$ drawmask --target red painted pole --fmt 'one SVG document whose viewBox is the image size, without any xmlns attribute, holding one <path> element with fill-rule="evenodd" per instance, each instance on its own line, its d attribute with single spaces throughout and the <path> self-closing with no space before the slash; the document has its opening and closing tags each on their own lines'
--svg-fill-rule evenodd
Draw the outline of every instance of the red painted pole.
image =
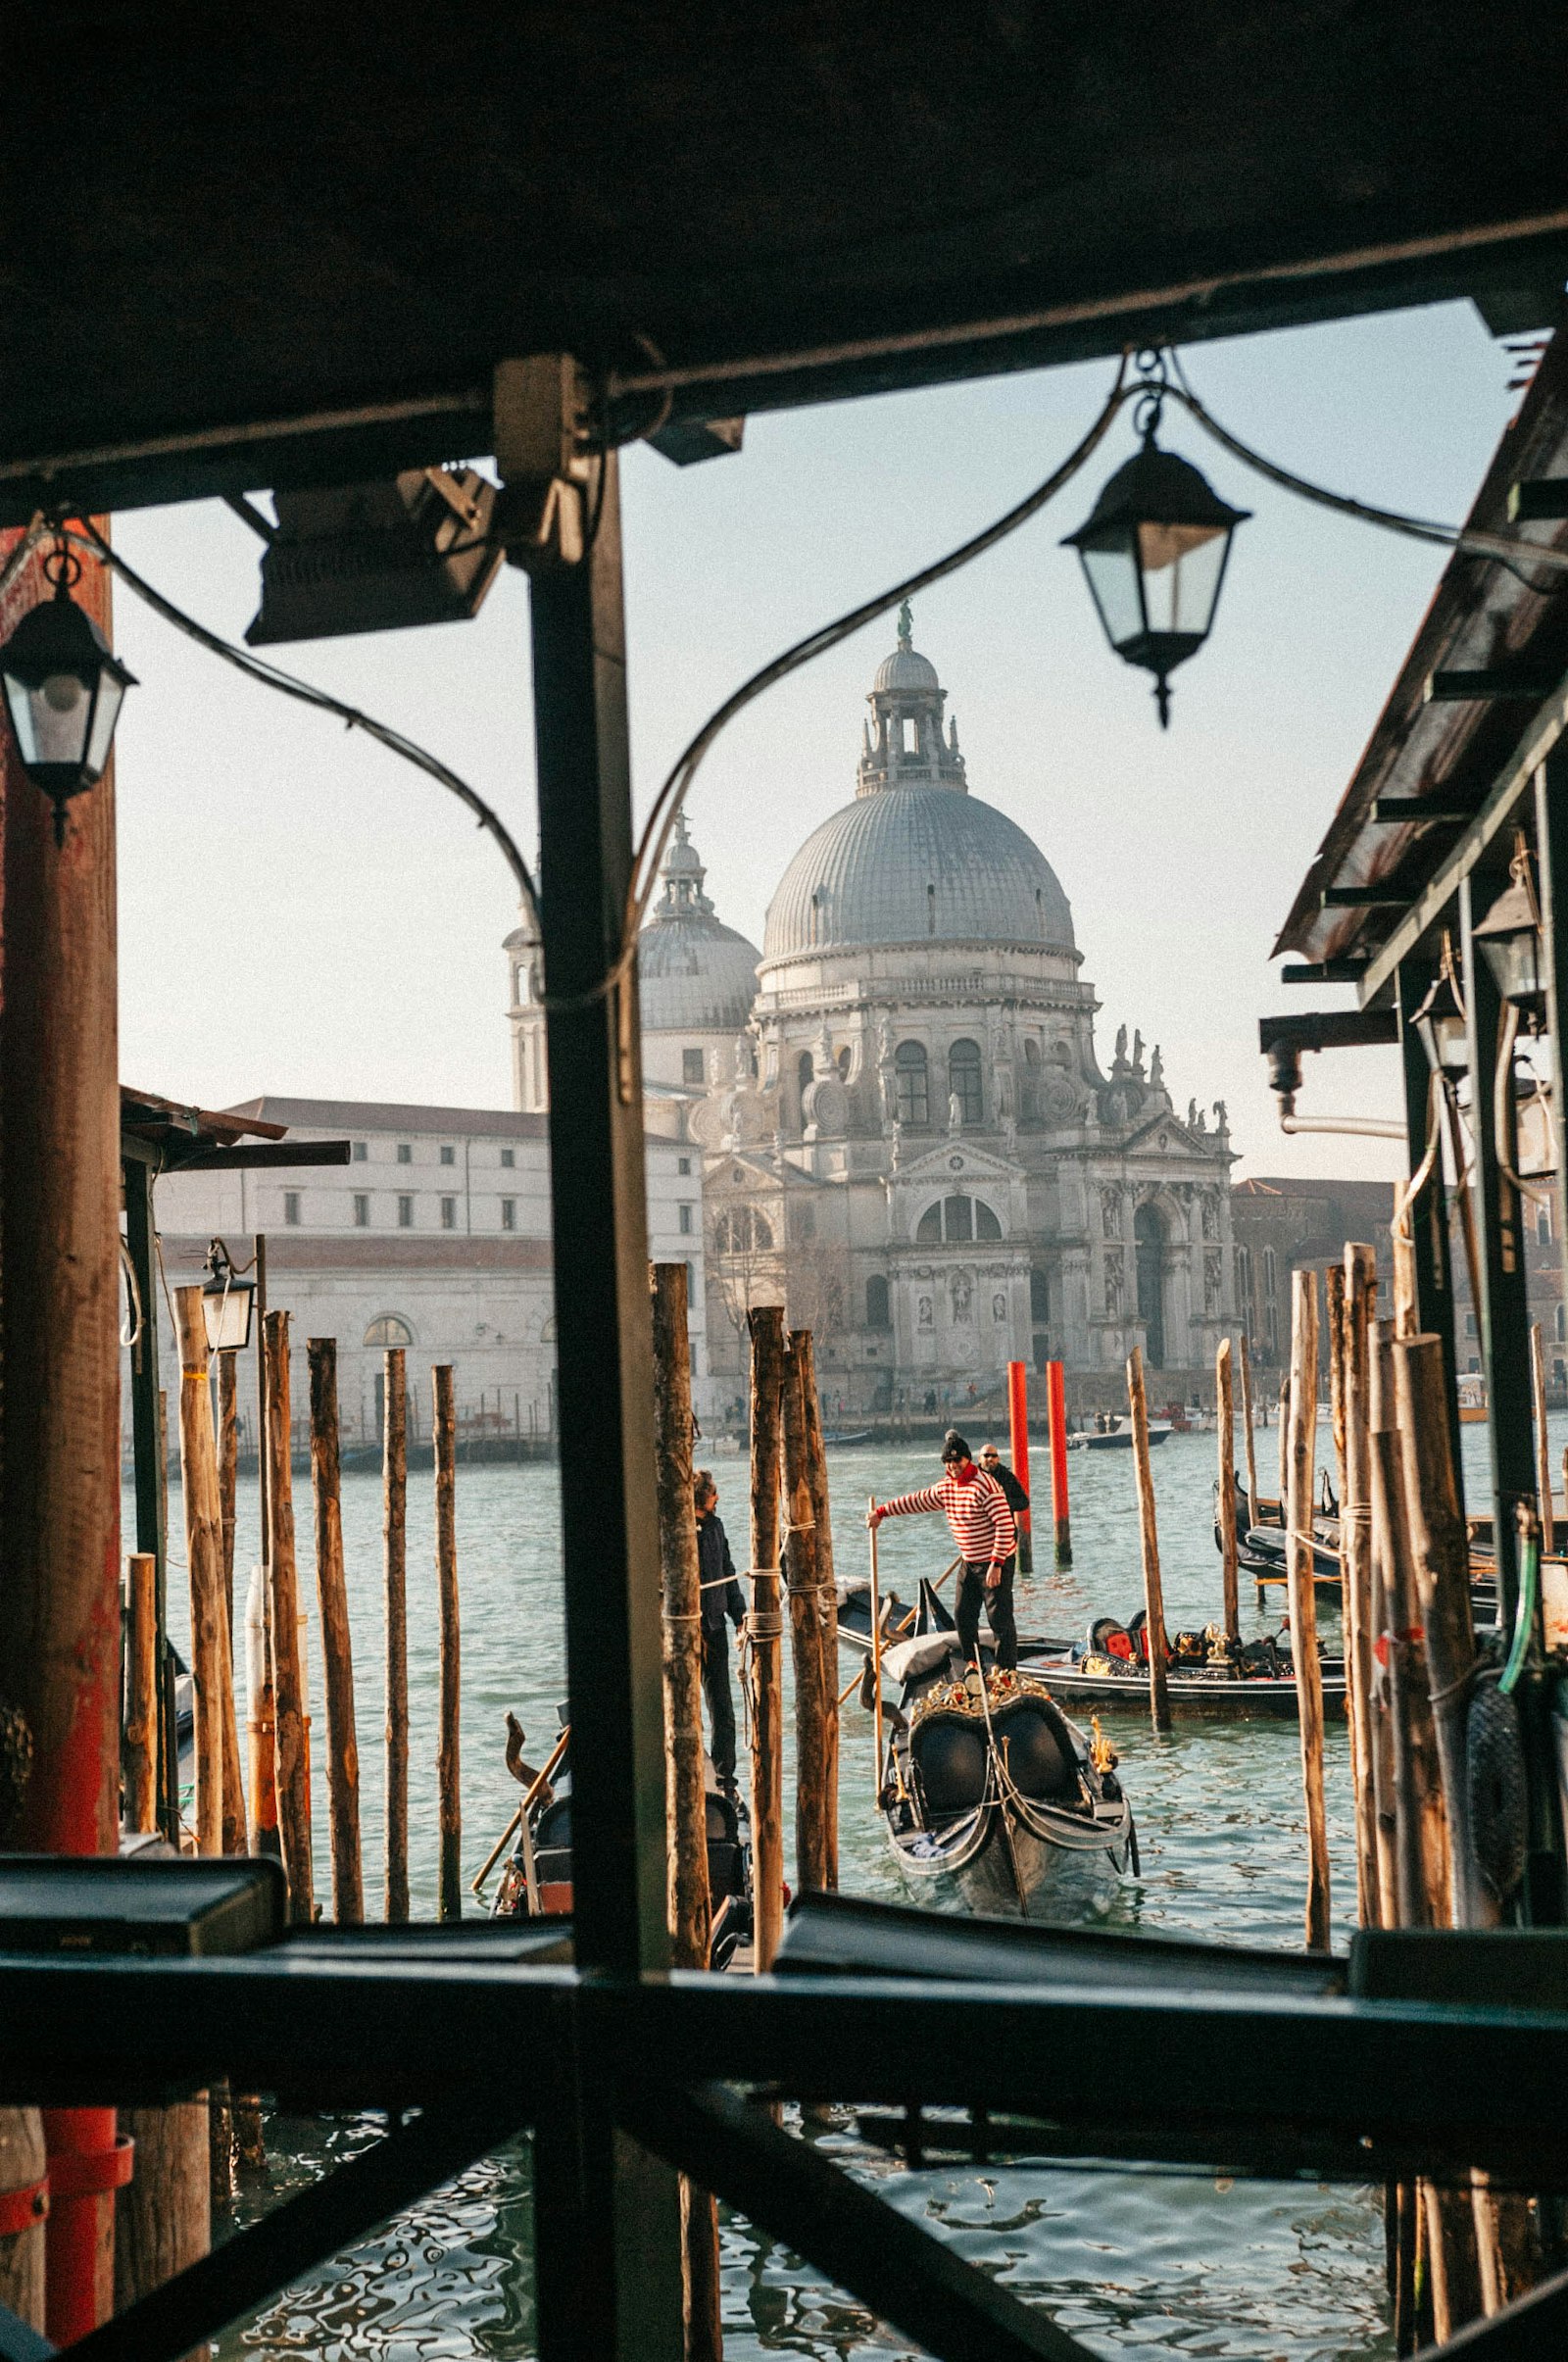
<svg viewBox="0 0 1568 2362">
<path fill-rule="evenodd" d="M 1072 1562 L 1068 1491 L 1064 1377 L 1063 1364 L 1057 1359 L 1047 1364 L 1047 1396 L 1051 1457 L 1053 1511 L 1054 1534 L 1054 1559 L 1057 1569 L 1071 1568 Z"/>
<path fill-rule="evenodd" d="M 5 1052 L 0 1067 L 0 1129 L 8 1145 L 0 1203 L 5 1444 L 0 1473 L 0 1694 L 24 1713 L 34 1746 L 31 1775 L 8 1844 L 20 1850 L 84 1855 L 113 1852 L 117 1844 L 120 1678 L 119 1127 L 114 771 L 72 802 L 63 845 L 56 846 L 50 805 L 23 769 L 8 726 L 0 722 Z M 113 2307 L 114 2188 L 129 2174 L 129 2142 L 117 2142 L 114 2109 L 78 2108 L 44 2112 L 52 2196 L 46 2234 L 46 2328 L 62 2347 L 107 2319 Z M 49 591 L 37 559 L 23 568 L 0 606 L 0 634 Z M 74 592 L 78 604 L 108 630 L 108 575 L 88 562 Z M 16 545 L 0 534 L 0 557 Z"/>
<path fill-rule="evenodd" d="M 1027 1382 L 1026 1363 L 1013 1359 L 1007 1365 L 1010 1464 L 1025 1493 L 1030 1492 Z M 1018 1573 L 1032 1573 L 1032 1512 L 1024 1511 L 1018 1518 Z"/>
</svg>

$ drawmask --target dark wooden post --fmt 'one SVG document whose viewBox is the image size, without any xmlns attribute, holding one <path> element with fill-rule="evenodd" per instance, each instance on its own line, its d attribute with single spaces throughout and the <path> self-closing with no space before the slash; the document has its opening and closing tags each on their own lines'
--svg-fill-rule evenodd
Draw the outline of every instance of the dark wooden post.
<svg viewBox="0 0 1568 2362">
<path fill-rule="evenodd" d="M 432 1436 L 435 1482 L 436 1563 L 439 1630 L 439 1712 L 437 1768 L 439 1840 L 438 1917 L 444 1921 L 462 1917 L 461 1708 L 461 1625 L 456 1534 L 456 1467 L 457 1428 L 453 1367 L 449 1364 L 433 1368 Z"/>
<path fill-rule="evenodd" d="M 313 1495 L 318 1596 L 320 1621 L 326 1726 L 326 1754 L 334 1920 L 339 1924 L 360 1924 L 364 1918 L 357 1739 L 351 1635 L 346 1589 L 341 1517 L 340 1451 L 336 1373 L 336 1345 L 333 1339 L 308 1340 Z"/>
<path fill-rule="evenodd" d="M 1456 1333 L 1453 1275 L 1447 1203 L 1441 1148 L 1426 1183 L 1411 1206 L 1409 1216 L 1413 1249 L 1416 1317 L 1420 1332 L 1439 1338 L 1447 1385 L 1451 1452 L 1455 1468 L 1461 1469 L 1456 1375 Z M 1435 1110 L 1430 1063 L 1411 1019 L 1433 980 L 1431 967 L 1406 960 L 1396 973 L 1396 992 L 1400 1030 L 1400 1051 L 1409 1175 L 1415 1174 L 1425 1157 L 1432 1122 L 1442 1120 Z"/>
<path fill-rule="evenodd" d="M 1135 1346 L 1126 1365 L 1140 1518 L 1141 1554 L 1144 1583 L 1152 1723 L 1156 1732 L 1169 1732 L 1171 1719 L 1168 1693 L 1168 1646 L 1163 1615 L 1162 1584 L 1154 1498 L 1150 1460 L 1147 1395 L 1141 1347 Z"/>
<path fill-rule="evenodd" d="M 1308 1877 L 1305 1923 L 1308 1949 L 1330 1949 L 1330 1882 L 1324 1789 L 1324 1729 L 1321 1667 L 1318 1654 L 1312 1537 L 1314 1509 L 1318 1345 L 1317 1274 L 1309 1266 L 1293 1272 L 1293 1319 L 1287 1475 L 1284 1502 L 1292 1646 L 1298 1703 L 1300 1749 L 1308 1841 Z"/>
<path fill-rule="evenodd" d="M 1244 1325 L 1239 1342 L 1243 1424 L 1244 1422 L 1247 1477 L 1248 1517 L 1250 1526 L 1258 1524 L 1255 1442 L 1255 1421 L 1249 1338 Z"/>
<path fill-rule="evenodd" d="M 1515 1166 L 1512 1089 L 1503 1096 L 1507 1137 L 1499 1144 L 1494 1120 L 1500 1001 L 1494 974 L 1473 936 L 1473 921 L 1488 908 L 1489 888 L 1482 879 L 1467 877 L 1461 882 L 1460 901 L 1471 1082 L 1470 1126 L 1475 1145 L 1475 1190 L 1482 1300 L 1478 1311 L 1490 1410 L 1489 1433 L 1499 1606 L 1504 1630 L 1511 1632 L 1517 1603 L 1516 1507 L 1521 1500 L 1534 1501 L 1535 1481 L 1529 1373 L 1529 1329 L 1522 1212 L 1516 1192 L 1499 1168 L 1498 1148 Z"/>
<path fill-rule="evenodd" d="M 167 1634 L 167 1500 L 166 1438 L 159 1371 L 158 1306 L 160 1299 L 154 1252 L 153 1178 L 151 1163 L 128 1148 L 122 1162 L 126 1251 L 135 1279 L 140 1317 L 130 1354 L 130 1396 L 137 1552 L 152 1556 L 155 1566 L 156 1737 L 157 1825 L 172 1843 L 177 1840 L 177 1793 L 170 1768 L 174 1759 L 173 1733 L 165 1728 L 166 1666 L 172 1674 Z"/>
<path fill-rule="evenodd" d="M 406 1923 L 410 1914 L 408 1863 L 409 1732 L 406 1575 L 407 1413 L 405 1349 L 395 1348 L 386 1351 L 384 1368 L 383 1501 L 383 1578 L 385 1641 L 385 1916 L 389 1923 Z"/>
<path fill-rule="evenodd" d="M 554 1433 L 595 1435 L 595 1484 L 562 1488 L 563 1578 L 573 1761 L 574 1951 L 579 1968 L 631 1977 L 667 1968 L 658 1518 L 651 1425 L 652 1364 L 636 960 L 620 975 L 632 850 L 617 458 L 598 461 L 597 533 L 583 563 L 535 575 L 530 584 L 536 765 L 545 890 L 541 914 L 547 1006 L 554 1259 L 560 1314 Z M 562 2060 L 563 2105 L 536 2134 L 535 2188 L 539 2339 L 545 2362 L 637 2348 L 650 2362 L 676 2362 L 683 2337 L 676 2177 L 614 2130 L 587 2060 Z M 638 2271 L 617 2270 L 617 2226 L 637 2225 Z"/>
<path fill-rule="evenodd" d="M 751 1396 L 751 1544 L 752 1824 L 754 1866 L 754 1966 L 760 1975 L 770 1969 L 781 1932 L 783 1876 L 781 1620 L 779 1571 L 781 1427 L 784 1358 L 783 1311 L 779 1306 L 755 1306 L 748 1315 L 752 1352 Z"/>
<path fill-rule="evenodd" d="M 830 1500 L 820 1413 L 820 1401 L 814 1369 L 814 1348 L 809 1331 L 797 1332 L 817 1562 L 817 1594 L 824 1702 L 824 1886 L 832 1892 L 838 1888 L 839 1845 L 840 1713 L 838 1672 L 839 1658 L 836 1581 L 833 1552 Z"/>
<path fill-rule="evenodd" d="M 6 2202 L 6 2221 L 18 2220 L 19 2228 L 0 2231 L 0 2302 L 29 2328 L 42 2334 L 45 2320 L 45 2224 L 48 2200 L 44 2137 L 39 2112 L 30 2108 L 0 2108 L 0 2202 Z"/>
<path fill-rule="evenodd" d="M 1556 905 L 1559 887 L 1568 895 L 1568 752 L 1560 743 L 1535 776 L 1535 803 L 1539 897 L 1546 992 L 1546 1022 L 1558 1071 L 1568 1066 L 1563 1050 L 1568 1022 L 1568 922 L 1559 922 Z M 1561 1086 L 1551 1094 L 1550 1109 L 1555 1151 L 1554 1225 L 1558 1241 L 1564 1303 L 1568 1304 L 1568 1103 Z"/>
<path fill-rule="evenodd" d="M 788 1509 L 786 1558 L 796 1720 L 796 1875 L 798 1892 L 826 1891 L 827 1695 L 837 1696 L 824 1667 L 818 1602 L 817 1536 L 809 1465 L 809 1442 L 804 1381 L 808 1372 L 801 1345 L 809 1350 L 809 1331 L 791 1332 L 783 1372 L 782 1395 L 783 1494 Z"/>
<path fill-rule="evenodd" d="M 289 1316 L 284 1310 L 267 1313 L 267 1454 L 270 1527 L 270 1604 L 274 1705 L 277 1812 L 283 1863 L 288 1883 L 290 1917 L 295 1924 L 311 1925 L 315 1917 L 302 1673 L 299 1648 L 297 1573 L 292 1490 L 292 1441 L 290 1384 Z"/>
<path fill-rule="evenodd" d="M 124 1722 L 124 1822 L 129 1831 L 148 1834 L 157 1830 L 158 1645 L 155 1557 L 138 1551 L 127 1559 L 128 1577 L 125 1717 Z"/>
</svg>

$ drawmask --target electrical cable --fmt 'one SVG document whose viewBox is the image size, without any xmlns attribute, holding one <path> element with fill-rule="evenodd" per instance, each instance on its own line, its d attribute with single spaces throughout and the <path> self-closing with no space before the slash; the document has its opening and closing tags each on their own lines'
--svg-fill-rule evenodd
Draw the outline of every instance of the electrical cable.
<svg viewBox="0 0 1568 2362">
<path fill-rule="evenodd" d="M 155 613 L 207 650 L 264 685 L 333 715 L 351 729 L 359 729 L 443 785 L 475 815 L 478 826 L 496 841 L 537 921 L 538 900 L 534 880 L 516 844 L 501 818 L 476 791 L 445 763 L 386 723 L 226 640 L 186 614 L 134 570 L 88 518 L 77 532 L 74 527 L 66 537 L 89 548 Z"/>
<path fill-rule="evenodd" d="M 1164 389 L 1168 397 L 1181 403 L 1208 435 L 1239 462 L 1282 489 L 1360 522 L 1431 544 L 1497 560 L 1507 565 L 1520 558 L 1568 571 L 1568 551 L 1464 527 L 1456 527 L 1365 503 L 1319 486 L 1263 457 L 1223 426 L 1193 390 L 1174 348 L 1169 354 L 1176 380 Z"/>
</svg>

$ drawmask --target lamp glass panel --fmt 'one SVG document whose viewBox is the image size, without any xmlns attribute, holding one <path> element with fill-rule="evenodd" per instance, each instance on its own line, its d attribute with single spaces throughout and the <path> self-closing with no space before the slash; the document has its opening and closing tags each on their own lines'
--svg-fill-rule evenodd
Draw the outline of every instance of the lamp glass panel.
<svg viewBox="0 0 1568 2362">
<path fill-rule="evenodd" d="M 243 1351 L 249 1343 L 255 1291 L 252 1283 L 232 1280 L 226 1288 L 203 1293 L 203 1309 L 210 1351 Z"/>
<path fill-rule="evenodd" d="M 1225 526 L 1144 522 L 1137 529 L 1150 630 L 1161 633 L 1205 636 L 1211 620 L 1230 535 Z"/>
<path fill-rule="evenodd" d="M 84 770 L 87 781 L 95 781 L 101 774 L 108 761 L 113 736 L 124 692 L 124 684 L 106 668 L 99 676 L 98 690 L 87 745 Z"/>
<path fill-rule="evenodd" d="M 1128 537 L 1102 547 L 1083 547 L 1081 554 L 1084 569 L 1103 626 L 1113 647 L 1119 647 L 1143 633 L 1145 625 L 1134 544 Z"/>
<path fill-rule="evenodd" d="M 27 684 L 10 672 L 5 675 L 5 694 L 24 765 L 58 764 L 77 768 L 82 761 L 90 718 L 90 691 L 78 676 L 69 671 L 49 674 L 41 683 Z"/>
</svg>

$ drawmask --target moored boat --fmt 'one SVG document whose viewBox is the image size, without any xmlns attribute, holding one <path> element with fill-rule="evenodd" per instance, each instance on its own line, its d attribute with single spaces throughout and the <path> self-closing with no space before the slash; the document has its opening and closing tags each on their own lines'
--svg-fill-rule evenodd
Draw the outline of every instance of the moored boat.
<svg viewBox="0 0 1568 2362">
<path fill-rule="evenodd" d="M 1188 1718 L 1298 1718 L 1298 1700 L 1289 1638 L 1283 1633 L 1244 1643 L 1228 1642 L 1219 1627 L 1210 1624 L 1203 1632 L 1178 1632 L 1171 1637 L 1167 1662 L 1166 1690 L 1172 1714 Z M 1105 1616 L 1095 1620 L 1085 1641 L 1067 1651 L 1021 1656 L 1021 1669 L 1040 1677 L 1064 1703 L 1094 1711 L 1149 1711 L 1149 1666 L 1142 1611 L 1126 1627 Z M 1334 1716 L 1345 1711 L 1346 1686 L 1343 1657 L 1321 1655 L 1321 1676 L 1325 1715 Z"/>
<path fill-rule="evenodd" d="M 1131 1420 L 1125 1413 L 1110 1417 L 1103 1425 L 1069 1434 L 1066 1439 L 1068 1449 L 1087 1450 L 1132 1449 L 1133 1431 Z M 1151 1420 L 1148 1425 L 1148 1442 L 1152 1448 L 1164 1442 L 1173 1430 L 1170 1420 Z"/>
</svg>

